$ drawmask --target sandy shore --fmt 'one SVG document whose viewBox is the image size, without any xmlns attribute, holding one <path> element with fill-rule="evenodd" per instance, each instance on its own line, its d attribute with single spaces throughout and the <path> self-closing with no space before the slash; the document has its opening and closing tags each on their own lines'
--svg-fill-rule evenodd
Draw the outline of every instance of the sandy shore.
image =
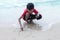
<svg viewBox="0 0 60 40">
<path fill-rule="evenodd" d="M 48 30 L 47 31 L 35 30 L 26 29 L 25 31 L 20 31 L 19 28 L 9 27 L 11 28 L 5 27 L 7 28 L 0 28 L 0 40 L 60 40 L 60 23 L 55 23 L 57 24 L 53 24 L 51 28 Z"/>
<path fill-rule="evenodd" d="M 0 9 L 0 40 L 60 40 L 60 23 L 58 23 L 58 22 L 60 22 L 60 11 L 59 10 L 60 10 L 60 6 L 56 7 L 53 6 L 53 7 L 49 7 L 49 6 L 48 7 L 47 6 L 39 6 L 39 7 L 37 7 L 37 10 L 39 10 L 39 12 L 42 14 L 43 17 L 42 20 L 40 20 L 36 22 L 38 23 L 39 25 L 41 25 L 40 30 L 39 27 L 36 26 L 36 27 L 34 25 L 30 25 L 30 27 L 28 27 L 28 28 L 26 27 L 24 30 L 24 31 L 20 31 L 19 26 L 18 26 L 18 22 L 17 21 L 19 17 L 20 17 L 23 11 L 25 9 L 21 7 L 21 8 L 6 8 L 6 9 Z M 45 30 L 45 31 L 42 31 L 42 30 Z M 33 28 L 31 26 L 33 26 Z M 38 28 L 39 30 L 37 30 Z M 57 21 L 59 21 L 57 22 Z M 26 26 L 26 24 L 25 25 Z M 57 22 L 57 23 L 56 23 Z M 29 26 L 29 25 L 28 25 Z"/>
</svg>

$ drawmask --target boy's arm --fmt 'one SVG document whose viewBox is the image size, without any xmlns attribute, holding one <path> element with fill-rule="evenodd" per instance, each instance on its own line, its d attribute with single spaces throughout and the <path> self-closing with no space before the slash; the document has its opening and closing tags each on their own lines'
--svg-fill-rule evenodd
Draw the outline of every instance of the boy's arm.
<svg viewBox="0 0 60 40">
<path fill-rule="evenodd" d="M 39 14 L 38 13 L 38 12 L 35 8 L 34 11 L 35 15 Z"/>
<path fill-rule="evenodd" d="M 23 32 L 23 28 L 21 22 L 21 18 L 22 18 L 21 16 L 18 20 L 20 27 L 20 28 Z"/>
</svg>

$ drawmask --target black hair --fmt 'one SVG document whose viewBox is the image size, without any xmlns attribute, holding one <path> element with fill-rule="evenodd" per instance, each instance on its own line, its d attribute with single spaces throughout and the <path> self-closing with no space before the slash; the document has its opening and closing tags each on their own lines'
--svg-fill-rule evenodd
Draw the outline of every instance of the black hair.
<svg viewBox="0 0 60 40">
<path fill-rule="evenodd" d="M 30 9 L 34 9 L 34 4 L 32 3 L 28 3 L 27 5 L 27 9 L 32 10 Z"/>
</svg>

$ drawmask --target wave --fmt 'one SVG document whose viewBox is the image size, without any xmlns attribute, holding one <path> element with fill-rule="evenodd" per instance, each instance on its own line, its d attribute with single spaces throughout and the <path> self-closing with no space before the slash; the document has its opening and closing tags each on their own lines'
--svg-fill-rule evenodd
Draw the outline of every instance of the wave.
<svg viewBox="0 0 60 40">
<path fill-rule="evenodd" d="M 0 4 L 0 8 L 8 8 L 19 7 L 25 7 L 28 2 L 26 2 L 14 3 L 5 2 L 1 2 Z M 53 6 L 60 5 L 60 1 L 48 1 L 44 2 L 33 2 L 35 6 Z"/>
</svg>

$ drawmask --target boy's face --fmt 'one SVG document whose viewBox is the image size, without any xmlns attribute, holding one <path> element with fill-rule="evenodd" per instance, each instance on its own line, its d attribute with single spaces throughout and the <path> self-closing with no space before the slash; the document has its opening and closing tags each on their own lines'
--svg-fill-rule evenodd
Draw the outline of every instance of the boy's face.
<svg viewBox="0 0 60 40">
<path fill-rule="evenodd" d="M 31 13 L 32 13 L 34 9 L 29 10 L 28 8 L 28 12 Z"/>
</svg>

